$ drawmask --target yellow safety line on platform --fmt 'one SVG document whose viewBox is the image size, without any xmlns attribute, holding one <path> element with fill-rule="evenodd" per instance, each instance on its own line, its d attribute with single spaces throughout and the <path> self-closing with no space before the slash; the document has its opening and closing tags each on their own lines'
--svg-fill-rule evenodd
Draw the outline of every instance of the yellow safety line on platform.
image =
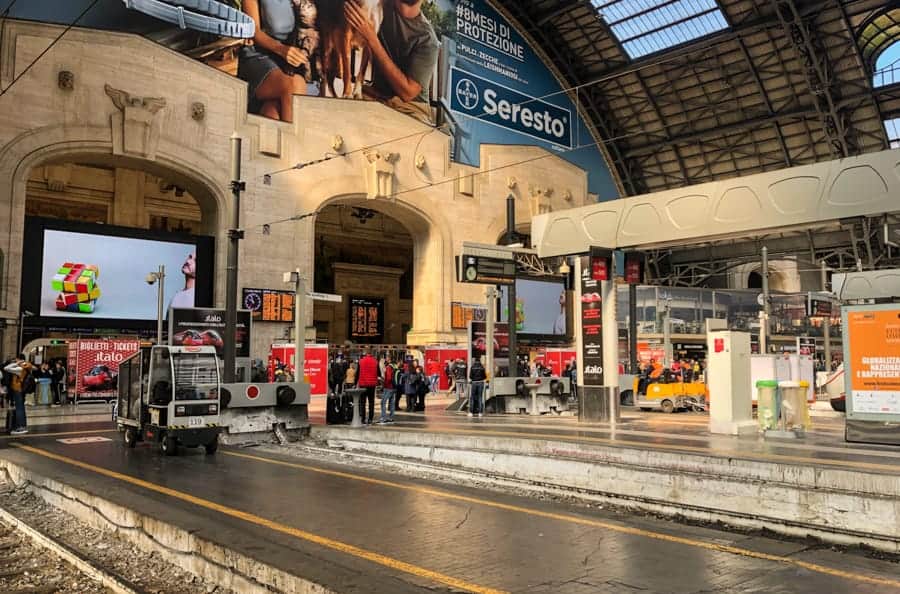
<svg viewBox="0 0 900 594">
<path fill-rule="evenodd" d="M 874 577 L 832 568 L 821 565 L 787 557 L 754 551 L 733 546 L 714 543 L 662 533 L 566 514 L 544 511 L 457 494 L 433 488 L 401 483 L 361 476 L 345 472 L 326 469 L 270 458 L 228 451 L 219 451 L 225 455 L 308 471 L 383 486 L 401 489 L 438 497 L 565 522 L 609 530 L 625 534 L 638 536 L 720 552 L 786 564 L 816 572 L 855 581 L 900 588 L 900 581 L 887 578 Z"/>
<path fill-rule="evenodd" d="M 43 433 L 32 433 L 20 435 L 6 435 L 0 436 L 0 439 L 8 439 L 6 440 L 17 439 L 15 440 L 43 437 L 59 436 L 82 435 L 115 432 L 117 429 L 97 429 L 95 430 L 72 431 Z"/>
<path fill-rule="evenodd" d="M 504 591 L 486 587 L 464 581 L 442 573 L 424 568 L 342 542 L 279 523 L 268 519 L 140 479 L 27 445 L 13 443 L 12 446 L 38 455 L 71 465 L 112 478 L 238 519 L 346 554 L 421 578 L 426 579 L 458 589 L 479 594 L 508 594 Z"/>
<path fill-rule="evenodd" d="M 798 463 L 809 465 L 821 465 L 846 467 L 853 470 L 872 470 L 894 474 L 900 474 L 900 465 L 886 465 L 874 463 L 794 456 L 783 454 L 769 454 L 753 452 L 719 450 L 703 447 L 617 439 L 612 439 L 584 436 L 571 436 L 563 434 L 548 434 L 522 431 L 518 432 L 487 430 L 473 430 L 438 428 L 410 428 L 394 426 L 385 431 L 393 431 L 458 434 L 467 435 L 530 438 L 538 438 L 558 441 L 587 442 L 621 446 L 635 446 L 645 449 L 675 450 L 729 458 Z M 865 452 L 848 451 L 847 454 L 865 455 Z"/>
</svg>

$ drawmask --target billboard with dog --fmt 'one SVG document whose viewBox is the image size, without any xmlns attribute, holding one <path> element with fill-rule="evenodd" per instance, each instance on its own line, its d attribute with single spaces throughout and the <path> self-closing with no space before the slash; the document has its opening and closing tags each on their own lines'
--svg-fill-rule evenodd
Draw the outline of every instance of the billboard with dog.
<svg viewBox="0 0 900 594">
<path fill-rule="evenodd" d="M 453 134 L 454 160 L 478 167 L 481 144 L 540 145 L 589 172 L 589 190 L 603 199 L 617 198 L 617 191 L 596 139 L 557 78 L 513 22 L 488 0 L 227 0 L 193 3 L 173 0 L 95 0 L 99 2 L 78 21 L 77 25 L 137 32 L 241 78 L 248 84 L 248 112 L 284 121 L 294 121 L 293 94 L 380 101 L 408 115 Z M 27 3 L 14 3 L 9 16 L 70 24 L 93 0 L 70 0 L 63 11 L 58 2 L 37 0 Z"/>
</svg>

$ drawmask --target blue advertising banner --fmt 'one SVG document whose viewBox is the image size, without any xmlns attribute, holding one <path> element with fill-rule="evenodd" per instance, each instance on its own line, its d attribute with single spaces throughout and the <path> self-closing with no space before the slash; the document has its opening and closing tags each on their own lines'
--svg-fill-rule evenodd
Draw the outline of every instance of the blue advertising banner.
<svg viewBox="0 0 900 594">
<path fill-rule="evenodd" d="M 426 123 L 444 125 L 454 135 L 454 161 L 479 167 L 482 144 L 539 145 L 588 172 L 588 190 L 606 201 L 619 195 L 598 143 L 559 79 L 517 28 L 488 0 L 355 0 L 346 3 L 334 0 L 226 0 L 195 3 L 182 0 L 99 0 L 75 23 L 79 26 L 129 31 L 170 46 L 238 76 L 248 84 L 248 111 L 275 119 L 294 121 L 290 97 L 271 97 L 262 83 L 272 76 L 289 79 L 279 86 L 286 93 L 377 100 Z M 28 0 L 8 7 L 10 17 L 70 24 L 95 0 Z"/>
<path fill-rule="evenodd" d="M 542 141 L 566 148 L 572 148 L 571 111 L 510 89 L 497 83 L 465 72 L 456 68 L 452 68 L 450 78 L 450 106 L 452 111 L 479 119 L 484 122 Z"/>
<path fill-rule="evenodd" d="M 596 140 L 553 72 L 511 22 L 487 0 L 436 0 L 441 9 L 452 11 L 455 17 L 454 32 L 442 39 L 450 72 L 442 99 L 454 119 L 456 161 L 478 166 L 481 144 L 528 144 L 542 146 L 587 171 L 589 190 L 604 200 L 619 197 L 614 182 Z M 475 88 L 480 94 L 478 102 L 472 107 Z"/>
</svg>

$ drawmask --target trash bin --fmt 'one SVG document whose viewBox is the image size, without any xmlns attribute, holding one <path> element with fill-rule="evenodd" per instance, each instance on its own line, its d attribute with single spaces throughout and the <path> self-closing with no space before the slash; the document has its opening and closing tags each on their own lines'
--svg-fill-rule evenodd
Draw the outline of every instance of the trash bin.
<svg viewBox="0 0 900 594">
<path fill-rule="evenodd" d="M 811 420 L 809 410 L 809 403 L 807 397 L 809 390 L 809 382 L 801 380 L 799 383 L 800 391 L 800 396 L 798 404 L 801 408 L 802 412 L 799 416 L 800 425 L 807 431 L 811 429 Z"/>
<path fill-rule="evenodd" d="M 51 405 L 51 378 L 38 378 L 36 381 L 36 386 L 35 397 L 36 405 Z"/>
<path fill-rule="evenodd" d="M 760 380 L 756 382 L 757 394 L 757 413 L 759 426 L 761 431 L 773 430 L 777 428 L 779 419 L 780 404 L 778 396 L 778 382 L 774 380 Z"/>
<path fill-rule="evenodd" d="M 785 428 L 793 430 L 800 429 L 807 430 L 809 423 L 809 416 L 806 399 L 806 392 L 808 388 L 808 383 L 804 382 L 807 386 L 801 387 L 801 382 L 791 381 L 784 381 L 779 383 L 783 404 L 783 413 L 785 416 Z"/>
</svg>

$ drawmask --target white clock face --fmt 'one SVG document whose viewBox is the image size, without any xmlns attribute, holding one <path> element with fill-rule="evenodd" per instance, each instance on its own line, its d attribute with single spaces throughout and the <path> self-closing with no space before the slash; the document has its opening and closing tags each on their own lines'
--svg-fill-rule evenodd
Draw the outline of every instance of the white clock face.
<svg viewBox="0 0 900 594">
<path fill-rule="evenodd" d="M 477 277 L 477 270 L 475 266 L 470 266 L 466 268 L 465 274 L 468 281 L 474 281 Z"/>
</svg>

